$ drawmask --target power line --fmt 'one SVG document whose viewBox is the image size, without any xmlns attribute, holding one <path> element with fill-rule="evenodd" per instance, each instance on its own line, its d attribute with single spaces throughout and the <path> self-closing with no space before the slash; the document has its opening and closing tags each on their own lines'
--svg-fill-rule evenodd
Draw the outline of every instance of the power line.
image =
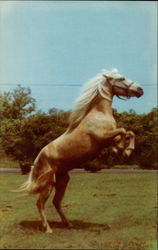
<svg viewBox="0 0 158 250">
<path fill-rule="evenodd" d="M 21 84 L 17 83 L 0 83 L 0 86 L 17 86 L 19 85 L 24 86 L 28 85 L 33 86 L 39 86 L 44 87 L 44 86 L 59 87 L 80 87 L 84 85 L 82 84 L 65 84 L 67 83 L 63 84 L 56 84 L 45 82 L 47 83 L 19 83 Z M 157 84 L 141 84 L 141 86 L 149 87 L 152 86 L 158 86 Z"/>
<path fill-rule="evenodd" d="M 33 86 L 40 86 L 44 87 L 44 86 L 59 87 L 79 87 L 83 85 L 81 84 L 58 84 L 44 83 L 43 84 L 39 83 L 23 83 L 21 84 L 17 83 L 19 84 L 13 83 L 9 83 L 1 84 L 0 82 L 0 86 L 15 86 L 19 85 L 24 86 L 28 85 Z"/>
</svg>

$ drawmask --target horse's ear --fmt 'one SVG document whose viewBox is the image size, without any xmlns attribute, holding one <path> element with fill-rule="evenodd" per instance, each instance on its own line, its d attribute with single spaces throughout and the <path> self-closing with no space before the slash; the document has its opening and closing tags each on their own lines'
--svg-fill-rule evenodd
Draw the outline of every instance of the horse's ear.
<svg viewBox="0 0 158 250">
<path fill-rule="evenodd" d="M 113 77 L 110 77 L 109 75 L 108 80 L 113 80 Z"/>
<path fill-rule="evenodd" d="M 106 79 L 111 80 L 113 79 L 113 77 L 103 74 L 103 75 Z"/>
</svg>

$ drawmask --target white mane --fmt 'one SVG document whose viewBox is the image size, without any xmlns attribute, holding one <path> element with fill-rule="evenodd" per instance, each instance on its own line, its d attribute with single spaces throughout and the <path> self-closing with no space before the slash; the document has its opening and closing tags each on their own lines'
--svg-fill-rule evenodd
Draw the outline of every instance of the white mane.
<svg viewBox="0 0 158 250">
<path fill-rule="evenodd" d="M 99 93 L 103 98 L 107 98 L 105 96 L 105 88 L 106 76 L 114 78 L 119 75 L 117 70 L 115 69 L 111 70 L 113 71 L 108 71 L 104 69 L 96 76 L 88 81 L 83 87 L 82 92 L 80 97 L 76 100 L 75 105 L 71 113 L 70 118 L 69 120 L 70 124 L 69 128 L 72 129 L 78 125 L 88 111 L 93 101 L 98 94 Z"/>
</svg>

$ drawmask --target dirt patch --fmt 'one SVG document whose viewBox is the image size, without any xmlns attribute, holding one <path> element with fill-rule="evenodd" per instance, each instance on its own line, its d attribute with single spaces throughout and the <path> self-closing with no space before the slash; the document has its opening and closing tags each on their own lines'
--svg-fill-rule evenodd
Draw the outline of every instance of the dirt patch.
<svg viewBox="0 0 158 250">
<path fill-rule="evenodd" d="M 0 208 L 1 213 L 2 212 L 7 212 L 11 210 L 12 208 L 12 206 L 8 205 L 4 206 L 6 207 Z"/>
</svg>

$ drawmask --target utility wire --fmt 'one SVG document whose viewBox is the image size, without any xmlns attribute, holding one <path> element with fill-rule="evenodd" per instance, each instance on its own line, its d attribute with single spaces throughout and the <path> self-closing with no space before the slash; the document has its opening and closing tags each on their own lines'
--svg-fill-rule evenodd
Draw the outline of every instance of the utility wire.
<svg viewBox="0 0 158 250">
<path fill-rule="evenodd" d="M 0 83 L 0 86 L 17 86 L 19 85 L 24 86 L 28 85 L 33 86 L 40 86 L 44 87 L 44 86 L 59 87 L 81 87 L 84 85 L 82 84 L 56 84 L 45 82 L 47 83 L 21 83 L 23 84 L 15 83 Z M 149 86 L 147 87 L 154 86 L 158 86 L 157 84 L 141 84 L 141 86 L 146 86 L 144 87 Z"/>
</svg>

